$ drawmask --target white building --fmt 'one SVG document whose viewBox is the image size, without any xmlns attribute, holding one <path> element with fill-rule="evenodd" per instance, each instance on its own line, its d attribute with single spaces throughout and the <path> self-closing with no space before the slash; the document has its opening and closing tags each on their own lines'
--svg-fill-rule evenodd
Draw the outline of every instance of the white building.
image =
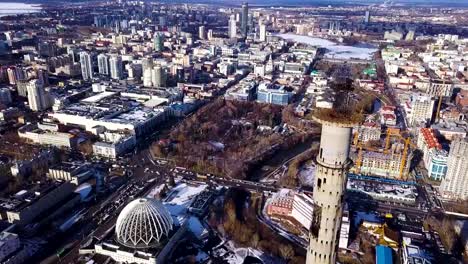
<svg viewBox="0 0 468 264">
<path fill-rule="evenodd" d="M 67 133 L 55 131 L 49 131 L 40 129 L 36 125 L 32 124 L 27 124 L 22 127 L 18 129 L 18 134 L 20 138 L 24 138 L 29 140 L 36 144 L 53 146 L 60 147 L 72 148 L 75 146 L 76 140 L 74 135 Z"/>
<path fill-rule="evenodd" d="M 453 140 L 450 149 L 448 160 L 448 168 L 447 173 L 445 177 L 442 181 L 440 189 L 443 197 L 453 199 L 464 199 L 468 198 L 468 139 L 457 138 Z"/>
<path fill-rule="evenodd" d="M 81 52 L 80 53 L 80 59 L 82 78 L 85 80 L 91 80 L 93 77 L 93 70 L 91 56 L 88 52 L 83 51 Z"/>
<path fill-rule="evenodd" d="M 232 38 L 236 38 L 237 34 L 237 27 L 236 20 L 234 15 L 232 15 L 230 16 L 229 25 L 229 37 Z"/>
<path fill-rule="evenodd" d="M 266 42 L 267 36 L 266 25 L 262 23 L 260 23 L 259 30 L 259 41 L 262 42 Z"/>
<path fill-rule="evenodd" d="M 48 95 L 44 89 L 43 85 L 39 80 L 35 79 L 29 82 L 27 86 L 28 102 L 29 106 L 32 111 L 42 111 L 52 106 Z"/>
<path fill-rule="evenodd" d="M 109 158 L 114 159 L 126 152 L 134 148 L 136 144 L 136 139 L 135 135 L 115 132 L 106 132 L 100 135 L 101 140 L 97 142 L 93 145 L 93 152 L 95 155 Z"/>
<path fill-rule="evenodd" d="M 304 227 L 309 230 L 312 224 L 314 214 L 314 210 L 315 206 L 313 199 L 308 195 L 304 193 L 296 193 L 294 196 L 293 200 L 293 204 L 291 213 L 291 217 L 292 217 L 296 220 Z"/>
<path fill-rule="evenodd" d="M 109 60 L 110 71 L 110 75 L 112 79 L 114 79 L 119 80 L 123 78 L 123 68 L 122 59 L 120 56 L 116 55 L 112 55 Z"/>
<path fill-rule="evenodd" d="M 282 189 L 276 193 L 268 204 L 266 210 L 267 214 L 274 218 L 280 218 L 283 216 L 291 217 L 302 225 L 305 229 L 310 230 L 314 216 L 314 213 L 316 209 L 316 205 L 313 200 L 309 193 L 302 192 L 298 192 L 288 189 Z"/>
<path fill-rule="evenodd" d="M 432 118 L 434 109 L 434 100 L 431 96 L 425 95 L 412 95 L 410 101 L 405 103 L 404 107 L 406 112 L 407 117 L 408 125 L 413 126 L 422 123 L 426 124 L 430 122 Z"/>
<path fill-rule="evenodd" d="M 105 75 L 109 75 L 110 74 L 109 65 L 109 58 L 107 55 L 103 54 L 99 54 L 97 57 L 98 63 L 98 68 L 99 74 Z"/>
</svg>

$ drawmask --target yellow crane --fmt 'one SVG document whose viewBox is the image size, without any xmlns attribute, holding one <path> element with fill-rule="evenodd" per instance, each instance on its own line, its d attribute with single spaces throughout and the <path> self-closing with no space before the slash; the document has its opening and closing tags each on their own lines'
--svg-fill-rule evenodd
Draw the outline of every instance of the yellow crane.
<svg viewBox="0 0 468 264">
<path fill-rule="evenodd" d="M 408 155 L 411 146 L 415 148 L 417 147 L 411 142 L 411 138 L 409 136 L 405 138 L 402 134 L 406 132 L 401 131 L 397 128 L 388 128 L 386 132 L 385 146 L 383 150 L 374 147 L 368 146 L 363 146 L 362 142 L 359 139 L 359 132 L 355 132 L 353 140 L 353 143 L 358 151 L 357 159 L 355 164 L 356 172 L 359 173 L 362 165 L 362 160 L 363 152 L 362 154 L 363 149 L 372 151 L 377 152 L 382 152 L 387 155 L 390 148 L 391 137 L 397 137 L 404 143 L 404 147 L 400 164 L 399 169 L 399 178 L 406 180 L 408 175 L 405 172 L 405 168 L 407 164 Z"/>
</svg>

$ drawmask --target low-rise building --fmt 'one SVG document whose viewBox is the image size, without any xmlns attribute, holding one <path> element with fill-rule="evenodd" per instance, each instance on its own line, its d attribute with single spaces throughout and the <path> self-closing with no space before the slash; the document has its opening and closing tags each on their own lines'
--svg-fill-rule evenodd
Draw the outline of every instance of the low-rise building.
<svg viewBox="0 0 468 264">
<path fill-rule="evenodd" d="M 315 210 L 316 210 L 316 205 L 312 199 L 311 194 L 304 192 L 297 192 L 292 190 L 286 189 L 282 189 L 274 195 L 271 199 L 267 206 L 266 211 L 267 214 L 273 217 L 289 217 L 300 223 L 304 228 L 308 230 L 311 228 Z"/>
<path fill-rule="evenodd" d="M 46 183 L 36 186 L 29 190 L 22 190 L 9 199 L 0 199 L 0 214 L 4 220 L 6 220 L 10 223 L 14 224 L 25 225 L 30 223 L 37 217 L 56 205 L 65 200 L 68 196 L 72 194 L 76 186 L 69 182 L 55 182 L 51 183 Z"/>
<path fill-rule="evenodd" d="M 261 103 L 265 103 L 281 105 L 285 105 L 289 104 L 292 94 L 291 92 L 287 91 L 285 86 L 276 85 L 271 83 L 262 83 L 258 86 L 257 97 L 257 101 Z"/>
</svg>

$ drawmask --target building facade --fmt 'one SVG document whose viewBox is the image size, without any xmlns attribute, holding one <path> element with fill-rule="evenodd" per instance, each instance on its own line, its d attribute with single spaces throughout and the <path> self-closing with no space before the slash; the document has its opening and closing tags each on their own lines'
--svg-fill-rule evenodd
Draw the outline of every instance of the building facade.
<svg viewBox="0 0 468 264">
<path fill-rule="evenodd" d="M 316 214 L 312 222 L 309 239 L 309 247 L 307 250 L 306 264 L 336 264 L 336 253 L 339 243 L 339 235 L 342 217 L 345 187 L 346 188 L 347 173 L 350 163 L 349 156 L 352 124 L 347 124 L 316 119 L 322 123 L 322 132 L 319 153 L 317 157 L 317 167 L 314 182 L 314 187 L 313 200 L 321 207 L 320 214 Z"/>
<path fill-rule="evenodd" d="M 468 198 L 468 139 L 457 138 L 452 141 L 448 158 L 448 168 L 447 173 L 445 177 L 442 181 L 441 187 L 441 192 L 443 197 L 451 199 L 464 199 Z"/>
</svg>

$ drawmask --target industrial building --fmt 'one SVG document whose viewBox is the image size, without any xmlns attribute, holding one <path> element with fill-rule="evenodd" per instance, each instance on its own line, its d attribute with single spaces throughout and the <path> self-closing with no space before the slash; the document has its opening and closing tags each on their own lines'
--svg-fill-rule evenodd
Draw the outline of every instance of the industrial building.
<svg viewBox="0 0 468 264">
<path fill-rule="evenodd" d="M 0 199 L 0 215 L 2 219 L 14 224 L 25 225 L 30 223 L 37 217 L 44 213 L 49 209 L 67 199 L 73 192 L 76 186 L 69 182 L 55 182 L 51 183 L 46 183 L 36 186 L 29 190 L 23 190 L 17 193 L 12 197 L 8 199 Z"/>
</svg>

